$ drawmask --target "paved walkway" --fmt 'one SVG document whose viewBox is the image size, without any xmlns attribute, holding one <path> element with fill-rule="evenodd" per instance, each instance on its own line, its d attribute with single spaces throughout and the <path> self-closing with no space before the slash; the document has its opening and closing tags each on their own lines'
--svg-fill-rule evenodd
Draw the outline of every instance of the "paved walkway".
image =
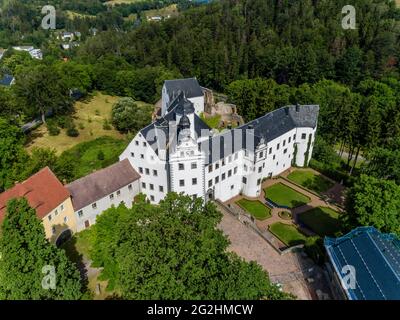
<svg viewBox="0 0 400 320">
<path fill-rule="evenodd" d="M 225 212 L 219 227 L 228 237 L 231 243 L 228 250 L 236 253 L 247 261 L 256 261 L 267 272 L 274 283 L 281 283 L 284 291 L 292 293 L 300 299 L 305 300 L 316 299 L 316 290 L 320 290 L 324 292 L 329 292 L 320 269 L 316 268 L 311 260 L 300 253 L 288 253 L 282 256 L 278 253 L 263 239 L 254 231 L 240 222 L 235 217 Z M 309 278 L 313 278 L 313 283 L 309 283 Z"/>
</svg>

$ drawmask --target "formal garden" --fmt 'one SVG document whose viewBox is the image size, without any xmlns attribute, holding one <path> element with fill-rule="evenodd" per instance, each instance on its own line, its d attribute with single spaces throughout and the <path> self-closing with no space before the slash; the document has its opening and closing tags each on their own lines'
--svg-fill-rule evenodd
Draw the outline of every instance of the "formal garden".
<svg viewBox="0 0 400 320">
<path fill-rule="evenodd" d="M 307 236 L 300 231 L 296 226 L 290 224 L 286 224 L 281 222 L 277 222 L 272 224 L 269 226 L 269 231 L 288 247 L 304 244 L 307 238 Z"/>
<path fill-rule="evenodd" d="M 321 237 L 326 236 L 334 236 L 340 229 L 339 216 L 339 212 L 335 211 L 328 207 L 318 207 L 302 213 L 298 215 L 298 220 L 300 224 L 305 225 L 309 229 Z"/>
</svg>

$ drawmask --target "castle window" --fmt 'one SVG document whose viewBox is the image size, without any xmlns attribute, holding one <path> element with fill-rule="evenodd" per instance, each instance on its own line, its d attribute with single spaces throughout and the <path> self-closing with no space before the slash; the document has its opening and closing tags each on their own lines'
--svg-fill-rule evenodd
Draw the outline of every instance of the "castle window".
<svg viewBox="0 0 400 320">
<path fill-rule="evenodd" d="M 216 163 L 215 167 L 217 168 L 215 169 L 219 169 L 219 163 Z"/>
<path fill-rule="evenodd" d="M 52 234 L 54 235 L 56 233 L 56 229 L 55 226 L 52 226 Z"/>
<path fill-rule="evenodd" d="M 260 185 L 261 183 L 261 179 L 258 179 L 257 181 L 257 185 Z"/>
<path fill-rule="evenodd" d="M 95 203 L 93 203 L 92 206 L 93 209 L 97 209 L 97 204 Z"/>
<path fill-rule="evenodd" d="M 179 163 L 178 167 L 179 165 L 179 170 L 184 170 L 184 164 L 180 163 Z"/>
<path fill-rule="evenodd" d="M 146 175 L 149 175 L 150 173 L 150 171 L 147 167 L 145 170 Z"/>
<path fill-rule="evenodd" d="M 258 173 L 261 173 L 262 171 L 262 167 L 261 165 L 258 169 Z"/>
<path fill-rule="evenodd" d="M 244 165 L 244 170 L 246 173 L 248 169 L 247 165 Z"/>
<path fill-rule="evenodd" d="M 283 146 L 287 145 L 286 144 L 286 140 L 283 141 Z"/>
<path fill-rule="evenodd" d="M 110 200 L 113 200 L 114 198 L 114 194 L 110 194 L 109 198 L 110 196 Z"/>
<path fill-rule="evenodd" d="M 60 208 L 61 211 L 64 211 L 64 205 L 61 205 Z"/>
<path fill-rule="evenodd" d="M 58 210 L 56 208 L 55 212 L 55 216 L 59 215 L 58 214 Z"/>
<path fill-rule="evenodd" d="M 263 152 L 260 152 L 259 154 L 259 158 L 262 158 L 263 156 Z"/>
<path fill-rule="evenodd" d="M 292 142 L 291 141 L 291 137 L 288 138 L 288 143 Z"/>
<path fill-rule="evenodd" d="M 143 142 L 143 147 L 146 147 L 147 145 L 147 143 L 145 142 Z"/>
<path fill-rule="evenodd" d="M 208 181 L 208 187 L 212 187 L 212 179 Z"/>
<path fill-rule="evenodd" d="M 229 170 L 228 173 L 228 177 L 231 177 L 232 175 L 232 170 Z"/>
<path fill-rule="evenodd" d="M 280 146 L 279 142 L 277 145 L 277 150 L 279 150 Z"/>
<path fill-rule="evenodd" d="M 301 137 L 301 139 L 304 139 L 302 140 L 306 139 L 306 135 L 307 136 L 304 132 Z"/>
<path fill-rule="evenodd" d="M 50 221 L 52 220 L 52 216 L 50 214 L 48 217 L 49 222 Z"/>
<path fill-rule="evenodd" d="M 131 157 L 134 157 L 134 153 L 132 151 L 131 153 Z"/>
<path fill-rule="evenodd" d="M 219 176 L 218 176 L 216 177 L 215 178 L 215 184 L 219 183 Z"/>
<path fill-rule="evenodd" d="M 185 185 L 185 181 L 183 180 L 179 180 L 179 183 L 180 187 L 184 187 Z"/>
<path fill-rule="evenodd" d="M 231 188 L 232 191 L 234 189 L 234 185 L 231 185 L 230 189 Z"/>
<path fill-rule="evenodd" d="M 225 159 L 223 159 L 222 162 L 221 166 L 225 166 Z"/>
<path fill-rule="evenodd" d="M 135 145 L 138 146 L 139 144 L 139 142 L 137 141 L 135 141 Z"/>
<path fill-rule="evenodd" d="M 234 174 L 237 174 L 238 168 L 239 167 L 235 167 L 234 170 Z"/>
<path fill-rule="evenodd" d="M 131 191 L 132 189 L 132 185 L 131 183 L 128 187 L 128 190 Z"/>
<path fill-rule="evenodd" d="M 64 222 L 67 223 L 68 221 L 68 217 L 64 217 Z"/>
<path fill-rule="evenodd" d="M 293 139 L 295 142 L 296 138 L 296 134 L 294 134 Z"/>
<path fill-rule="evenodd" d="M 193 162 L 192 164 L 191 162 L 191 169 L 197 169 L 197 163 Z"/>
<path fill-rule="evenodd" d="M 272 152 L 272 147 L 270 147 L 269 150 L 269 154 L 273 153 Z"/>
<path fill-rule="evenodd" d="M 247 178 L 245 177 L 244 176 L 242 180 L 243 184 L 246 184 L 247 182 Z"/>
<path fill-rule="evenodd" d="M 192 178 L 192 185 L 197 185 L 197 178 Z"/>
<path fill-rule="evenodd" d="M 150 189 L 150 190 L 154 190 L 154 185 L 152 184 L 149 185 Z"/>
<path fill-rule="evenodd" d="M 276 158 L 276 155 L 273 155 L 273 160 L 277 159 Z"/>
<path fill-rule="evenodd" d="M 287 152 L 287 148 L 284 150 L 284 154 L 288 153 Z"/>
<path fill-rule="evenodd" d="M 223 172 L 221 179 L 223 182 L 225 180 L 226 176 L 225 172 L 224 174 Z"/>
<path fill-rule="evenodd" d="M 163 186 L 159 186 L 159 190 L 160 192 L 164 192 L 164 190 Z"/>
<path fill-rule="evenodd" d="M 83 215 L 83 210 L 79 210 L 78 212 L 78 216 L 80 219 Z"/>
<path fill-rule="evenodd" d="M 213 166 L 211 163 L 208 167 L 208 171 L 210 174 L 213 170 Z"/>
<path fill-rule="evenodd" d="M 144 159 L 144 154 L 139 155 L 141 156 L 141 159 Z"/>
<path fill-rule="evenodd" d="M 158 174 L 157 170 L 153 170 L 153 176 L 158 176 Z"/>
<path fill-rule="evenodd" d="M 152 194 L 150 197 L 150 200 L 154 202 L 155 200 L 154 196 Z"/>
<path fill-rule="evenodd" d="M 146 183 L 142 182 L 142 188 L 145 189 L 146 189 Z"/>
<path fill-rule="evenodd" d="M 139 167 L 139 171 L 142 175 L 143 173 L 143 168 L 141 167 Z"/>
</svg>

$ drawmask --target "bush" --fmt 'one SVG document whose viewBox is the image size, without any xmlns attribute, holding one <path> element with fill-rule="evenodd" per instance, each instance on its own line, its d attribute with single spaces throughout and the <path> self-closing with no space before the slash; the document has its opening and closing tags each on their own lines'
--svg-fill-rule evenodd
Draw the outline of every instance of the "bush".
<svg viewBox="0 0 400 320">
<path fill-rule="evenodd" d="M 46 125 L 50 136 L 56 136 L 60 134 L 60 130 L 55 122 L 50 120 L 48 121 L 47 121 Z"/>
<path fill-rule="evenodd" d="M 103 129 L 106 130 L 111 130 L 112 128 L 108 120 L 106 119 L 105 118 L 103 125 Z"/>
<path fill-rule="evenodd" d="M 60 128 L 65 129 L 69 128 L 73 126 L 73 119 L 71 117 L 67 116 L 60 116 L 56 119 L 57 123 L 57 124 Z"/>
<path fill-rule="evenodd" d="M 309 164 L 309 167 L 316 170 L 320 172 L 326 176 L 340 183 L 342 180 L 344 185 L 349 186 L 351 185 L 353 180 L 351 176 L 345 171 L 340 171 L 339 168 L 333 167 L 329 165 L 320 162 L 314 159 L 312 159 Z"/>
<path fill-rule="evenodd" d="M 75 137 L 79 136 L 79 131 L 75 128 L 77 127 L 73 126 L 69 128 L 68 128 L 66 132 L 67 135 L 71 137 Z"/>
</svg>

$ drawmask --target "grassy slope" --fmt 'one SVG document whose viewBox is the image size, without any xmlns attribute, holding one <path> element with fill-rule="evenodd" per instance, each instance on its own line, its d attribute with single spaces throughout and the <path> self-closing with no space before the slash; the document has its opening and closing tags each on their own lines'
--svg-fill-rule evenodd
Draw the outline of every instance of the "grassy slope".
<svg viewBox="0 0 400 320">
<path fill-rule="evenodd" d="M 259 201 L 251 201 L 246 199 L 242 199 L 236 202 L 240 207 L 248 212 L 256 218 L 260 220 L 264 220 L 270 217 L 271 217 L 271 212 L 269 208 Z"/>
<path fill-rule="evenodd" d="M 310 198 L 281 183 L 278 183 L 266 189 L 265 192 L 267 198 L 280 205 L 286 206 L 292 208 L 300 206 L 306 204 L 310 202 Z"/>
<path fill-rule="evenodd" d="M 96 93 L 88 102 L 77 102 L 75 108 L 74 121 L 80 134 L 78 137 L 71 137 L 67 136 L 65 130 L 61 130 L 61 133 L 57 136 L 49 136 L 46 126 L 43 125 L 32 133 L 29 142 L 26 147 L 29 152 L 34 147 L 47 147 L 54 148 L 58 154 L 80 143 L 92 140 L 98 137 L 104 136 L 108 136 L 119 139 L 123 139 L 125 136 L 114 129 L 110 130 L 104 130 L 103 125 L 106 118 L 109 122 L 111 118 L 111 112 L 113 104 L 120 98 L 118 97 L 104 95 L 100 93 Z M 142 102 L 137 102 L 139 106 L 145 104 Z"/>
</svg>

